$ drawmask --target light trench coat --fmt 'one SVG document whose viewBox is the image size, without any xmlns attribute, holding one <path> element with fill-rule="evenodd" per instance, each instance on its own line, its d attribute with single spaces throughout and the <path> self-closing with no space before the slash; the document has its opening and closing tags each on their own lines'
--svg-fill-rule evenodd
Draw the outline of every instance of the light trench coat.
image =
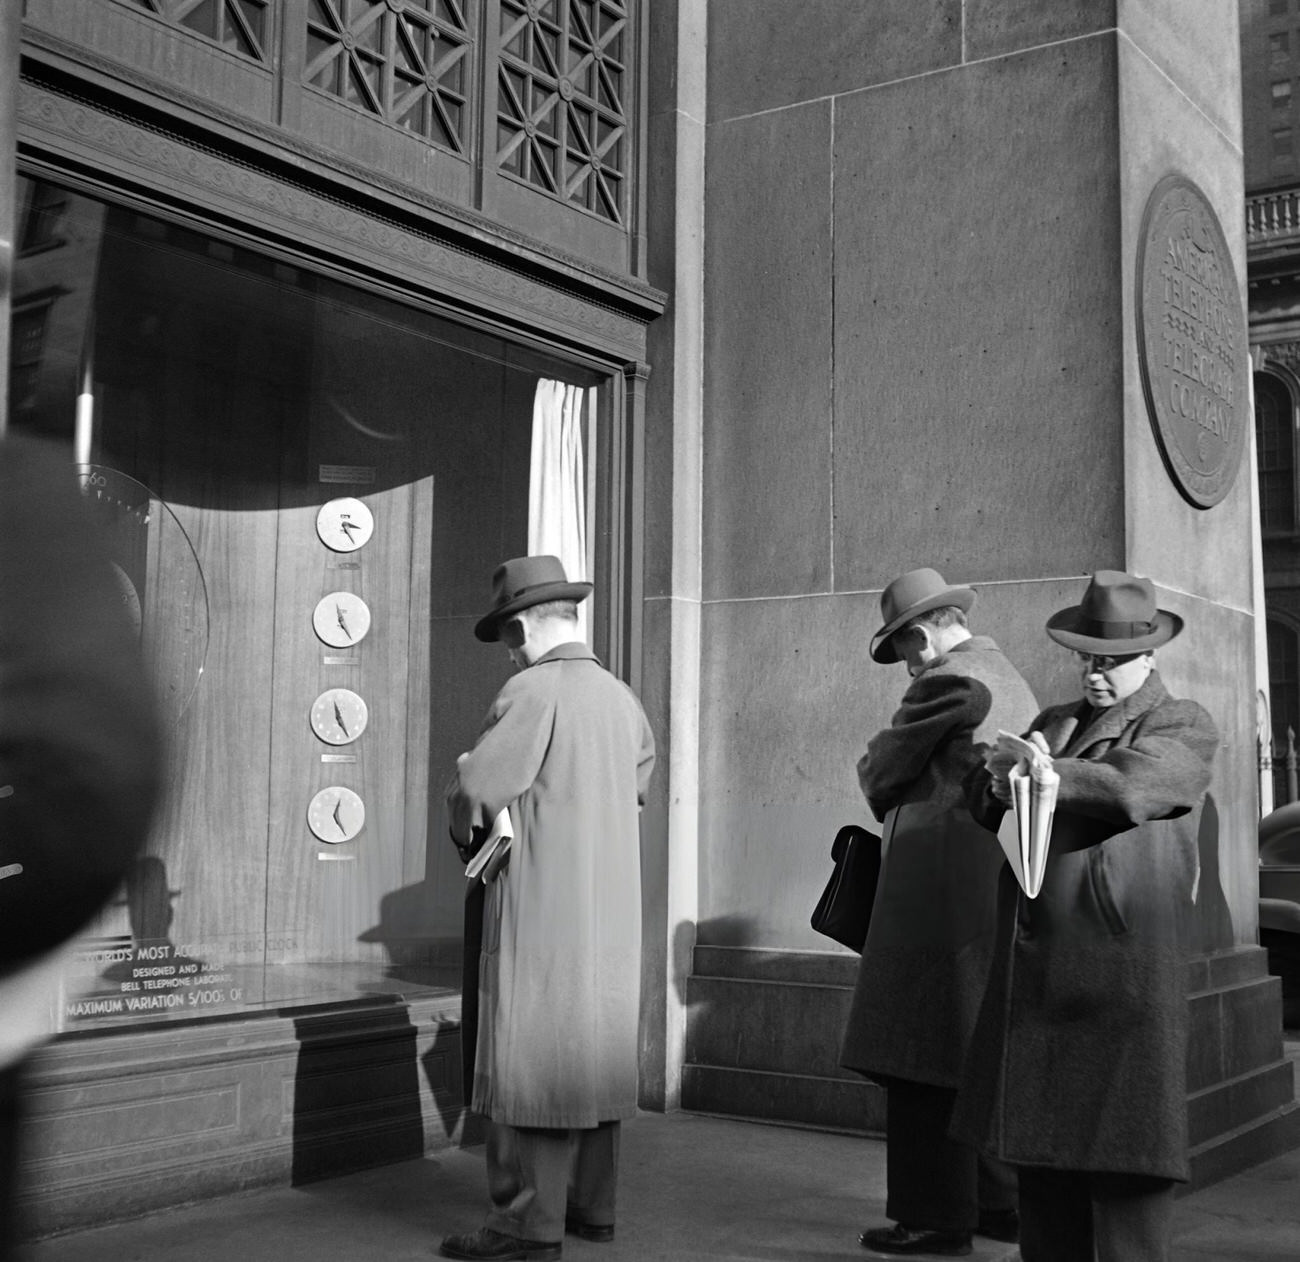
<svg viewBox="0 0 1300 1262">
<path fill-rule="evenodd" d="M 526 1127 L 583 1128 L 632 1116 L 636 1110 L 641 922 L 639 819 L 655 757 L 653 737 L 640 703 L 629 688 L 607 671 L 583 643 L 562 644 L 508 681 L 493 703 L 475 747 L 461 762 L 446 791 L 452 837 L 463 843 L 509 805 L 514 836 L 508 864 L 488 888 L 483 914 L 478 1011 L 471 1107 L 494 1121 Z"/>
</svg>

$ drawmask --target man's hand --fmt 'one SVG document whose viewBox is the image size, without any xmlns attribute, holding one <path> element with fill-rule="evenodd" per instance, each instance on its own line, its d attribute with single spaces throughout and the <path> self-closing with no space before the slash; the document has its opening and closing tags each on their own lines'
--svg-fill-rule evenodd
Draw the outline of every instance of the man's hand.
<svg viewBox="0 0 1300 1262">
<path fill-rule="evenodd" d="M 996 745 L 985 750 L 983 757 L 984 765 L 990 776 L 990 790 L 995 798 L 1004 805 L 1009 806 L 1011 802 L 1011 794 L 1009 784 L 1009 774 L 1019 760 L 1016 753 Z"/>
<path fill-rule="evenodd" d="M 997 744 L 986 750 L 983 757 L 985 767 L 991 778 L 990 790 L 996 799 L 1006 805 L 1012 804 L 1009 777 L 1012 770 L 1019 766 L 1024 772 L 1026 759 L 1021 751 L 1000 737 Z M 1051 769 L 1052 759 L 1047 741 L 1040 731 L 1033 731 L 1023 739 L 1038 751 L 1032 768 L 1039 771 Z"/>
</svg>

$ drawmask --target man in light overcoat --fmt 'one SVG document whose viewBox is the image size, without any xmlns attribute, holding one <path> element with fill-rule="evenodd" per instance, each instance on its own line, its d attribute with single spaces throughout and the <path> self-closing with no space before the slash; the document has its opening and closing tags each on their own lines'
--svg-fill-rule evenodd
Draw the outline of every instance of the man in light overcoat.
<svg viewBox="0 0 1300 1262">
<path fill-rule="evenodd" d="M 887 1099 L 887 1213 L 895 1224 L 863 1232 L 860 1243 L 882 1254 L 968 1255 L 975 1230 L 1002 1240 L 1016 1239 L 1015 1188 L 1007 1168 L 981 1159 L 976 1147 L 948 1138 L 949 1119 L 985 982 L 992 948 L 996 889 L 1002 857 L 997 838 L 970 816 L 962 786 L 1002 728 L 1017 732 L 1038 708 L 1028 685 L 989 637 L 971 635 L 965 620 L 976 594 L 970 587 L 951 586 L 933 569 L 918 569 L 897 579 L 881 594 L 883 625 L 872 641 L 871 656 L 879 663 L 905 662 L 913 678 L 889 727 L 873 736 L 857 768 L 862 791 L 883 827 L 881 874 L 843 1045 L 842 1063 L 884 1085 Z"/>
<path fill-rule="evenodd" d="M 1060 779 L 1042 887 L 1030 901 L 1008 869 L 1002 877 L 997 948 L 953 1125 L 955 1132 L 1015 1166 L 1019 1172 L 1023 1262 L 1164 1262 L 1168 1257 L 1175 1183 L 1189 1178 L 1185 1058 L 1187 1046 L 1186 943 L 1198 886 L 1198 828 L 1219 735 L 1200 704 L 1170 697 L 1154 667 L 1154 652 L 1183 629 L 1179 615 L 1158 608 L 1151 580 L 1114 570 L 1097 570 L 1079 603 L 1048 620 L 1047 635 L 1075 653 L 1084 697 L 1043 711 L 1029 726 L 1029 735 Z M 968 786 L 974 814 L 996 827 L 1009 801 L 1007 778 L 1016 756 L 995 748 Z"/>
<path fill-rule="evenodd" d="M 472 1107 L 490 1120 L 486 1152 L 491 1211 L 482 1230 L 442 1241 L 442 1255 L 462 1259 L 559 1259 L 565 1231 L 591 1241 L 613 1239 L 620 1121 L 636 1112 L 641 918 L 639 819 L 654 761 L 654 741 L 641 705 L 629 688 L 607 671 L 577 635 L 576 603 L 591 592 L 591 583 L 568 581 L 557 557 L 535 556 L 508 560 L 495 572 L 492 609 L 474 628 L 479 640 L 504 643 L 518 670 L 494 700 L 474 749 L 461 758 L 446 795 L 451 835 L 466 857 L 507 807 L 513 836 L 503 867 L 490 862 L 483 918 Z"/>
</svg>

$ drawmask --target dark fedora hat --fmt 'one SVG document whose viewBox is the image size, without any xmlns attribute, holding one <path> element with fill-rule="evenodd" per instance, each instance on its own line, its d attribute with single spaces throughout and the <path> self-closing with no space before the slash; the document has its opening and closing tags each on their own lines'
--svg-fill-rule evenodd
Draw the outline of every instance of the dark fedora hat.
<svg viewBox="0 0 1300 1262">
<path fill-rule="evenodd" d="M 870 648 L 871 658 L 880 663 L 898 662 L 900 658 L 891 642 L 891 636 L 910 619 L 920 614 L 941 607 L 954 606 L 966 612 L 976 599 L 976 592 L 969 586 L 951 586 L 932 568 L 919 568 L 897 578 L 884 589 L 881 598 L 881 613 L 884 624 L 873 638 Z"/>
<path fill-rule="evenodd" d="M 569 582 L 559 559 L 551 554 L 512 558 L 499 565 L 492 578 L 493 608 L 475 625 L 474 632 L 479 641 L 490 642 L 498 641 L 500 624 L 519 611 L 550 601 L 585 599 L 593 589 L 593 584 L 585 581 Z"/>
<path fill-rule="evenodd" d="M 1149 579 L 1114 570 L 1104 569 L 1095 572 L 1079 604 L 1060 611 L 1049 618 L 1046 627 L 1048 635 L 1058 643 L 1075 650 L 1113 655 L 1145 652 L 1171 640 L 1183 630 L 1183 619 L 1171 612 L 1157 608 L 1154 587 Z"/>
</svg>

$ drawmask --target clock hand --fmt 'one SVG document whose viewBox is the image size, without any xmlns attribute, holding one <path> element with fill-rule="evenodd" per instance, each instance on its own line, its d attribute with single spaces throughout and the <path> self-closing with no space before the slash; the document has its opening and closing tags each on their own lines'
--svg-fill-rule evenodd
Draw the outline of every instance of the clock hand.
<svg viewBox="0 0 1300 1262">
<path fill-rule="evenodd" d="M 347 728 L 337 701 L 334 701 L 334 712 L 337 724 L 346 736 L 350 735 Z"/>
<path fill-rule="evenodd" d="M 332 816 L 341 833 L 346 834 L 346 829 L 341 820 L 341 809 L 342 799 L 338 799 Z"/>
<path fill-rule="evenodd" d="M 339 526 L 340 530 L 346 534 L 350 543 L 355 541 L 351 532 L 360 528 L 356 524 L 348 520 L 342 520 Z"/>
<path fill-rule="evenodd" d="M 336 613 L 338 625 L 350 641 L 353 638 L 347 625 L 343 608 L 342 606 L 336 603 Z"/>
</svg>

